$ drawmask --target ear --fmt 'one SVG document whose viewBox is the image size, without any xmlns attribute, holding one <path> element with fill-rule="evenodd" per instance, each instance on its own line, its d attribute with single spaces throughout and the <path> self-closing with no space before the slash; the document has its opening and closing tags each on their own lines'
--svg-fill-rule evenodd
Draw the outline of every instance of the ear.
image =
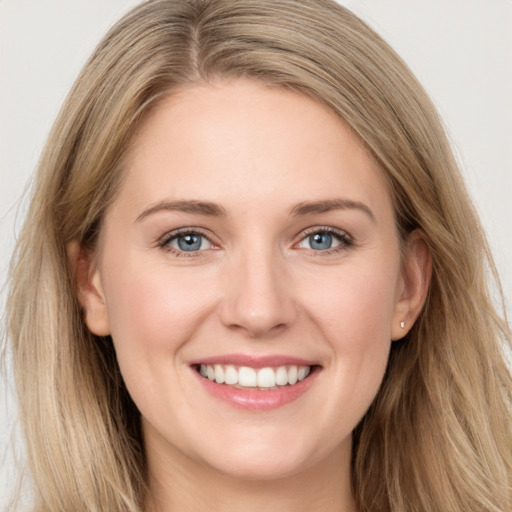
<svg viewBox="0 0 512 512">
<path fill-rule="evenodd" d="M 404 337 L 409 331 L 418 317 L 424 305 L 427 295 L 431 277 L 431 254 L 421 232 L 417 230 L 410 234 L 406 242 L 403 254 L 401 277 L 398 290 L 398 296 L 394 307 L 391 330 L 391 340 L 397 340 Z"/>
<path fill-rule="evenodd" d="M 103 291 L 101 276 L 95 256 L 91 251 L 87 251 L 80 246 L 79 242 L 74 241 L 67 245 L 68 257 L 75 280 L 77 297 L 83 309 L 85 322 L 90 331 L 97 336 L 106 336 L 110 334 L 110 330 L 106 304 Z"/>
</svg>

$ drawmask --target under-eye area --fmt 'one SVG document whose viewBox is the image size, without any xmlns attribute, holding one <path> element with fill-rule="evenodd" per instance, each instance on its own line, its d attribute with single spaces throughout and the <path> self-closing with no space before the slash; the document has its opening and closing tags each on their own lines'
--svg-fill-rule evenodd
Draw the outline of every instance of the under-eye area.
<svg viewBox="0 0 512 512">
<path fill-rule="evenodd" d="M 314 373 L 321 370 L 321 365 L 283 365 L 276 367 L 270 367 L 256 368 L 226 364 L 196 364 L 193 368 L 204 378 L 216 383 L 233 387 L 239 389 L 246 389 L 258 391 L 276 390 L 286 386 L 292 386 L 306 379 Z"/>
</svg>

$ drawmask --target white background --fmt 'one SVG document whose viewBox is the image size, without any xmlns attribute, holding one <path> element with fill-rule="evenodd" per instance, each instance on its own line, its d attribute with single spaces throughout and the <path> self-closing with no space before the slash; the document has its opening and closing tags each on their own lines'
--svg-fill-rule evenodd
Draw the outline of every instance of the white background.
<svg viewBox="0 0 512 512">
<path fill-rule="evenodd" d="M 512 0 L 345 0 L 341 1 L 368 22 L 392 45 L 411 67 L 433 98 L 444 119 L 467 182 L 488 233 L 503 281 L 510 315 L 512 293 L 512 189 Z M 23 210 L 17 203 L 36 164 L 48 132 L 61 104 L 75 77 L 98 41 L 112 23 L 137 2 L 133 0 L 0 0 L 0 287 L 4 284 L 8 262 L 16 231 L 23 217 Z M 12 479 L 12 458 L 3 459 L 3 450 L 8 443 L 9 419 L 14 418 L 14 407 L 0 381 L 0 510 Z M 0 311 L 6 294 L 0 292 Z"/>
</svg>

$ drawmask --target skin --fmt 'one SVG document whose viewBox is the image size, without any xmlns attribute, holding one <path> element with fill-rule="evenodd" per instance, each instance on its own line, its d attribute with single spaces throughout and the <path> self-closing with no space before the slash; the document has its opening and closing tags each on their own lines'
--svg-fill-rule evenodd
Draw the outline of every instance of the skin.
<svg viewBox="0 0 512 512">
<path fill-rule="evenodd" d="M 419 234 L 412 234 L 401 252 L 390 197 L 383 176 L 352 131 L 328 109 L 310 98 L 245 79 L 191 87 L 171 95 L 145 120 L 132 145 L 118 195 L 106 214 L 96 252 L 78 256 L 79 291 L 88 327 L 97 335 L 111 334 L 125 383 L 142 416 L 152 499 L 147 510 L 290 510 L 355 511 L 349 480 L 352 432 L 376 395 L 385 370 L 391 343 L 404 336 L 415 320 L 424 301 L 430 268 L 428 252 Z M 193 360 L 232 353 L 255 355 L 285 355 L 306 359 L 322 366 L 312 385 L 299 399 L 274 410 L 258 412 L 238 409 L 207 394 L 190 365 Z M 182 253 L 172 232 L 185 227 L 204 235 L 202 250 Z M 163 202 L 213 202 L 223 213 L 178 207 L 161 208 Z M 336 231 L 330 249 L 319 251 L 308 236 L 328 228 Z M 306 202 L 325 202 L 322 208 L 297 209 Z"/>
</svg>

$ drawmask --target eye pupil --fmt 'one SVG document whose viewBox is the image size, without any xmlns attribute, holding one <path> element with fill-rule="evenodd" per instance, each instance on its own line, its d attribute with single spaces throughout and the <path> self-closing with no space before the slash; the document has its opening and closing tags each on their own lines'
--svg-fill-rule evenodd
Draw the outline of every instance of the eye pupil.
<svg viewBox="0 0 512 512">
<path fill-rule="evenodd" d="M 332 235 L 324 232 L 318 232 L 310 235 L 309 239 L 311 248 L 317 250 L 326 250 L 332 247 Z"/>
<path fill-rule="evenodd" d="M 200 235 L 190 234 L 180 236 L 177 240 L 178 246 L 181 250 L 186 251 L 195 251 L 201 248 L 202 237 Z"/>
</svg>

